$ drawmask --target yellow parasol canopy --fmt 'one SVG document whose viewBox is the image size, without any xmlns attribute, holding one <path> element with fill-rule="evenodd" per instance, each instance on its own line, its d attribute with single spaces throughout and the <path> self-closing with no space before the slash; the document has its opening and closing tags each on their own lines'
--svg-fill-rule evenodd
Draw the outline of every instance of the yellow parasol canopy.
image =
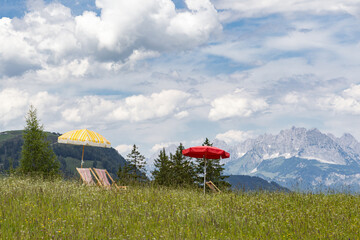
<svg viewBox="0 0 360 240">
<path fill-rule="evenodd" d="M 83 164 L 84 148 L 86 146 L 91 146 L 109 148 L 111 147 L 111 143 L 108 140 L 98 133 L 95 132 L 87 129 L 79 129 L 81 130 L 76 130 L 70 131 L 58 137 L 58 142 L 60 143 L 78 145 L 83 145 L 83 151 L 82 153 L 81 168 Z"/>
<path fill-rule="evenodd" d="M 111 144 L 108 140 L 98 133 L 95 132 L 87 129 L 79 129 L 81 130 L 76 130 L 70 131 L 58 137 L 58 142 L 61 143 L 79 145 L 91 146 L 100 147 L 110 148 Z"/>
</svg>

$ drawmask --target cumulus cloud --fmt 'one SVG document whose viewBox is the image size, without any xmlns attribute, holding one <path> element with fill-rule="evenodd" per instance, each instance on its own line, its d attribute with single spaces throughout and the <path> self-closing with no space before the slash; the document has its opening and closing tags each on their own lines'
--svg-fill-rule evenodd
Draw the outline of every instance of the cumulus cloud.
<svg viewBox="0 0 360 240">
<path fill-rule="evenodd" d="M 119 144 L 121 145 L 116 146 L 115 148 L 120 154 L 124 154 L 128 153 L 132 150 L 133 146 L 134 145 Z"/>
<path fill-rule="evenodd" d="M 25 116 L 26 108 L 28 106 L 28 102 L 29 94 L 23 91 L 17 89 L 13 89 L 9 88 L 11 89 L 5 89 L 0 92 L 0 123 L 5 125 L 6 124 L 10 121 L 19 117 L 24 116 Z"/>
<path fill-rule="evenodd" d="M 358 100 L 351 98 L 347 98 L 340 96 L 333 95 L 333 96 L 326 97 L 324 98 L 320 98 L 318 102 L 320 108 L 321 108 L 325 110 L 332 110 L 336 112 L 340 112 L 354 114 L 360 114 L 360 103 Z"/>
<path fill-rule="evenodd" d="M 344 90 L 343 92 L 345 96 L 356 99 L 356 100 L 360 100 L 360 85 L 354 85 L 354 84 L 349 88 Z"/>
<path fill-rule="evenodd" d="M 37 58 L 39 54 L 37 52 L 35 47 L 28 44 L 24 38 L 25 36 L 15 29 L 12 23 L 13 21 L 8 18 L 1 18 L 0 21 L 0 60 L 0 75 L 13 76 L 21 74 L 30 69 L 34 69 L 38 67 L 41 63 Z"/>
<path fill-rule="evenodd" d="M 52 113 L 57 112 L 59 104 L 59 100 L 57 96 L 50 95 L 48 92 L 44 91 L 33 94 L 26 91 L 15 88 L 6 88 L 0 92 L 0 125 L 5 125 L 9 124 L 13 120 L 17 120 L 25 116 L 29 106 L 32 105 L 37 109 L 39 117 L 43 117 L 45 113 Z"/>
<path fill-rule="evenodd" d="M 224 133 L 218 134 L 217 134 L 215 138 L 222 141 L 226 142 L 227 144 L 234 143 L 238 142 L 239 143 L 244 141 L 250 138 L 254 138 L 256 136 L 252 133 L 254 132 L 248 131 L 246 132 L 238 130 L 230 130 Z"/>
<path fill-rule="evenodd" d="M 41 91 L 36 94 L 29 99 L 30 104 L 34 106 L 37 110 L 40 117 L 44 116 L 42 115 L 53 113 L 58 111 L 61 107 L 60 100 L 58 96 L 49 94 L 49 93 L 45 91 Z"/>
<path fill-rule="evenodd" d="M 113 101 L 107 100 L 98 96 L 85 96 L 75 101 L 75 104 L 72 104 L 72 107 L 64 109 L 62 112 L 62 115 L 65 120 L 71 122 L 86 122 L 94 124 L 102 122 L 110 121 L 106 117 L 112 110 L 115 106 L 115 104 Z"/>
<path fill-rule="evenodd" d="M 186 118 L 191 107 L 187 101 L 192 98 L 190 94 L 177 90 L 166 90 L 148 95 L 135 95 L 124 98 L 109 98 L 98 96 L 87 96 L 70 99 L 68 98 L 60 98 L 59 96 L 43 91 L 34 93 L 14 88 L 6 88 L 0 92 L 0 126 L 7 126 L 15 121 L 20 124 L 22 119 L 25 115 L 31 103 L 38 111 L 39 117 L 48 125 L 63 128 L 74 127 L 91 127 L 93 126 L 106 128 L 110 124 L 115 124 L 120 121 L 125 121 L 129 123 L 137 122 L 143 122 L 156 119 L 160 121 L 171 119 L 175 121 Z M 22 125 L 16 125 L 18 129 Z"/>
<path fill-rule="evenodd" d="M 209 0 L 186 0 L 189 11 L 176 11 L 174 3 L 169 0 L 141 0 L 127 1 L 105 0 L 98 0 L 96 3 L 97 7 L 101 8 L 101 17 L 92 12 L 84 12 L 84 14 L 75 18 L 77 35 L 82 46 L 89 51 L 97 49 L 99 57 L 115 60 L 124 59 L 134 53 L 134 51 L 144 49 L 150 51 L 161 52 L 170 50 L 191 48 L 207 41 L 211 34 L 222 29 L 217 17 L 217 12 Z"/>
<path fill-rule="evenodd" d="M 76 100 L 72 106 L 67 108 L 62 111 L 62 116 L 66 121 L 73 122 L 93 122 L 91 123 L 103 122 L 126 121 L 137 122 L 171 116 L 172 114 L 176 118 L 184 118 L 189 114 L 183 109 L 187 107 L 186 101 L 190 98 L 190 94 L 177 90 L 164 90 L 158 93 L 154 93 L 148 96 L 144 95 L 136 95 L 128 97 L 124 99 L 116 100 L 108 100 L 98 96 L 86 96 Z"/>
<path fill-rule="evenodd" d="M 176 148 L 179 144 L 179 142 L 167 142 L 165 143 L 158 143 L 154 145 L 151 149 L 151 152 L 156 153 L 163 149 L 163 148 L 167 148 L 171 146 L 173 147 L 171 148 Z"/>
<path fill-rule="evenodd" d="M 154 93 L 149 96 L 140 95 L 132 96 L 127 98 L 122 102 L 120 102 L 116 109 L 112 112 L 111 116 L 119 120 L 129 120 L 135 122 L 147 120 L 155 118 L 159 118 L 167 116 L 171 114 L 176 114 L 177 117 L 185 117 L 187 113 L 181 110 L 186 106 L 186 100 L 190 98 L 190 94 L 177 90 L 164 90 L 159 93 Z"/>
<path fill-rule="evenodd" d="M 50 79 L 56 79 L 60 76 L 65 80 L 70 73 L 76 77 L 83 76 L 89 69 L 89 63 L 94 64 L 98 62 L 111 62 L 121 64 L 128 61 L 131 67 L 138 61 L 148 58 L 156 57 L 163 52 L 189 49 L 205 43 L 214 34 L 220 31 L 222 27 L 218 19 L 216 10 L 209 0 L 187 0 L 188 10 L 177 11 L 174 4 L 171 0 L 139 0 L 129 1 L 107 0 L 97 0 L 95 5 L 102 10 L 100 16 L 89 10 L 78 16 L 73 16 L 70 9 L 57 2 L 46 4 L 41 1 L 35 1 L 29 2 L 29 8 L 23 18 L 18 19 L 0 18 L 0 75 L 10 76 L 21 75 L 28 71 L 38 70 L 41 79 L 46 79 L 46 76 L 54 76 Z"/>
<path fill-rule="evenodd" d="M 327 96 L 321 97 L 318 100 L 318 107 L 324 110 L 331 110 L 335 112 L 345 113 L 352 114 L 356 114 L 356 115 L 360 114 L 360 85 L 352 85 L 351 87 L 345 90 L 339 94 L 328 94 Z"/>
<path fill-rule="evenodd" d="M 226 118 L 235 117 L 248 117 L 257 112 L 260 112 L 268 108 L 268 104 L 263 98 L 255 97 L 247 93 L 243 90 L 238 90 L 234 92 L 236 93 L 226 95 L 218 98 L 211 102 L 212 107 L 209 113 L 209 119 L 214 121 Z"/>
</svg>

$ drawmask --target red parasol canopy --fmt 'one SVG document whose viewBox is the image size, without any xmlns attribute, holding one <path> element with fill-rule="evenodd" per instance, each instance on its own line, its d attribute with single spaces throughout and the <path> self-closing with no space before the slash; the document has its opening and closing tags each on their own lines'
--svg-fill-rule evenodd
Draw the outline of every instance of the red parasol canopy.
<svg viewBox="0 0 360 240">
<path fill-rule="evenodd" d="M 182 153 L 184 155 L 190 157 L 198 158 L 213 159 L 218 159 L 222 158 L 222 159 L 231 157 L 229 156 L 231 155 L 227 152 L 221 149 L 215 147 L 209 146 L 198 146 L 194 147 L 191 147 L 183 150 Z"/>
</svg>

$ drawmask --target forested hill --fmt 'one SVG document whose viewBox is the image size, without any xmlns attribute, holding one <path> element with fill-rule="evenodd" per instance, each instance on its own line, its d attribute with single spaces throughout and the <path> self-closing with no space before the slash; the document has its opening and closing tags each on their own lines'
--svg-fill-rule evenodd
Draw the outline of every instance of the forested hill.
<svg viewBox="0 0 360 240">
<path fill-rule="evenodd" d="M 280 192 L 289 192 L 291 191 L 287 188 L 283 187 L 278 184 L 274 182 L 269 182 L 261 178 L 255 176 L 239 175 L 231 175 L 225 180 L 227 181 L 232 185 L 232 189 L 234 190 L 243 191 L 264 191 L 275 192 L 273 191 Z"/>
<path fill-rule="evenodd" d="M 61 144 L 57 143 L 57 139 L 60 134 L 58 133 L 54 133 L 46 132 L 48 136 L 48 141 L 51 142 L 51 146 L 61 164 L 61 171 L 66 178 L 78 177 L 78 173 L 76 171 L 76 167 L 80 167 L 82 151 L 82 146 L 78 146 L 65 144 Z M 7 172 L 11 167 L 16 168 L 19 164 L 23 142 L 23 133 L 22 129 L 17 131 L 12 131 L 0 132 L 0 172 Z M 123 166 L 126 161 L 115 149 L 111 148 L 85 147 L 84 160 L 84 167 L 90 167 L 105 168 L 115 177 L 120 165 Z"/>
</svg>

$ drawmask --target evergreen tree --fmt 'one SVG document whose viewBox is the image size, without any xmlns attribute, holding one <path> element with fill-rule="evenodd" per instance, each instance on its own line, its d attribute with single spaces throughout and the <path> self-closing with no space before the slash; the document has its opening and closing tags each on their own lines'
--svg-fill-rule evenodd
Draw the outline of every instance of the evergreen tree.
<svg viewBox="0 0 360 240">
<path fill-rule="evenodd" d="M 119 178 L 119 182 L 120 180 L 121 184 L 129 184 L 134 183 L 132 182 L 136 180 L 135 179 L 132 173 L 133 171 L 133 167 L 130 163 L 126 162 L 122 167 L 121 164 L 117 173 L 117 174 Z"/>
<path fill-rule="evenodd" d="M 223 180 L 229 177 L 227 176 L 221 175 L 224 169 L 223 164 L 220 163 L 220 159 L 206 159 L 206 181 L 211 181 L 217 186 L 220 188 L 225 189 L 229 188 L 232 185 L 225 181 Z M 204 172 L 204 159 L 201 158 L 196 160 L 197 164 L 196 168 L 197 178 L 197 183 L 201 186 L 203 187 L 204 180 L 203 176 Z M 214 144 L 210 143 L 210 142 L 208 138 L 207 137 L 202 145 L 203 146 L 211 146 Z"/>
<path fill-rule="evenodd" d="M 154 178 L 154 182 L 160 185 L 170 186 L 172 183 L 172 166 L 171 162 L 166 154 L 164 147 L 160 152 L 158 157 L 157 160 L 156 158 L 154 163 L 155 169 L 152 173 L 152 174 Z"/>
<path fill-rule="evenodd" d="M 124 182 L 128 181 L 129 183 L 132 182 L 144 181 L 148 180 L 146 176 L 146 171 L 145 167 L 146 163 L 145 158 L 138 150 L 138 148 L 134 143 L 132 151 L 127 155 L 127 163 L 123 167 L 119 167 L 118 175 L 120 179 L 120 181 L 124 180 Z"/>
<path fill-rule="evenodd" d="M 28 114 L 27 112 L 26 121 L 26 125 L 23 136 L 24 142 L 22 149 L 20 162 L 19 171 L 24 174 L 36 175 L 40 175 L 44 177 L 49 177 L 54 176 L 59 174 L 60 165 L 56 158 L 56 156 L 53 151 L 50 147 L 50 143 L 51 142 L 47 141 L 47 137 L 43 129 L 43 125 L 40 125 L 39 121 L 37 118 L 37 113 L 36 109 L 31 105 Z"/>
<path fill-rule="evenodd" d="M 182 150 L 184 150 L 184 146 L 180 143 L 174 155 L 170 153 L 170 158 L 172 167 L 170 172 L 172 176 L 171 183 L 172 181 L 172 185 L 179 186 L 181 185 L 190 186 L 194 185 L 196 178 L 195 166 L 194 165 L 190 158 L 185 156 L 182 154 Z"/>
</svg>

